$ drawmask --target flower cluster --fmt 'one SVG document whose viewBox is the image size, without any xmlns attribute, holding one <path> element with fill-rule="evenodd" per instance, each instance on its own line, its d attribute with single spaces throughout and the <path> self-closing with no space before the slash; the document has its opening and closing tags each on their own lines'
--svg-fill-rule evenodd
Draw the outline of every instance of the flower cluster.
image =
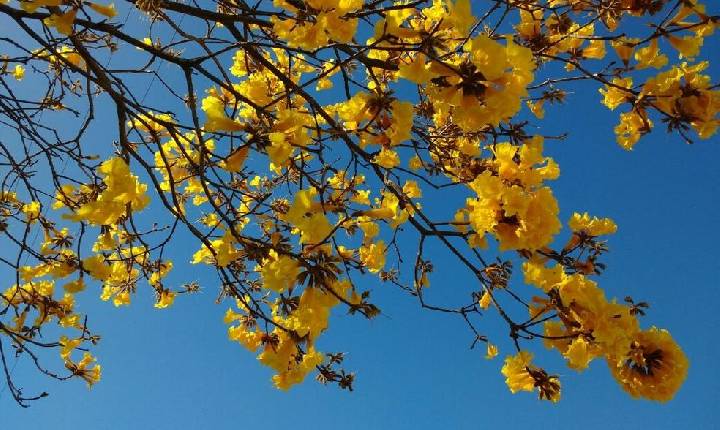
<svg viewBox="0 0 720 430">
<path fill-rule="evenodd" d="M 492 3 L 482 15 L 471 0 L 393 1 L 332 0 L 220 2 L 210 10 L 199 4 L 142 0 L 123 6 L 168 32 L 133 34 L 137 26 L 116 26 L 114 5 L 60 0 L 0 0 L 0 13 L 35 24 L 18 29 L 44 41 L 38 46 L 14 46 L 0 57 L 1 100 L 15 100 L 0 112 L 4 122 L 17 125 L 20 158 L 2 150 L 0 164 L 10 169 L 0 191 L 0 232 L 19 253 L 15 261 L 1 260 L 16 276 L 0 299 L 0 330 L 22 354 L 36 347 L 57 348 L 68 373 L 93 385 L 100 377 L 100 367 L 87 349 L 98 340 L 76 308 L 75 295 L 95 287 L 101 300 L 126 307 L 142 286 L 150 288 L 156 309 L 169 309 L 180 295 L 200 290 L 198 282 L 171 286 L 178 260 L 169 250 L 180 240 L 192 268 L 209 268 L 217 273 L 218 301 L 232 303 L 224 317 L 229 339 L 242 345 L 274 372 L 274 386 L 285 390 L 314 373 L 319 381 L 351 389 L 354 375 L 340 368 L 344 354 L 321 351 L 320 337 L 332 326 L 332 313 L 341 310 L 371 318 L 381 313 L 367 279 L 401 288 L 427 309 L 462 317 L 490 360 L 499 354 L 500 343 L 477 323 L 483 315 L 495 311 L 508 325 L 514 353 L 507 355 L 501 370 L 511 391 L 536 391 L 544 400 L 560 400 L 560 378 L 535 364 L 526 344 L 540 338 L 574 370 L 585 370 L 594 359 L 604 358 L 620 385 L 633 396 L 666 402 L 678 391 L 687 373 L 688 360 L 667 331 L 640 326 L 647 302 L 616 301 L 598 285 L 608 247 L 603 237 L 617 231 L 614 221 L 577 212 L 564 224 L 552 185 L 560 174 L 555 139 L 541 127 L 546 110 L 571 99 L 566 86 L 582 83 L 601 93 L 601 103 L 611 110 L 622 109 L 615 133 L 618 144 L 629 150 L 660 122 L 687 140 L 714 136 L 720 123 L 720 92 L 701 56 L 704 39 L 711 36 L 720 21 L 696 0 L 664 1 L 517 0 Z M 436 305 L 429 294 L 446 294 L 450 304 L 458 292 L 430 286 L 440 268 L 432 263 L 438 252 L 447 252 L 474 275 L 459 306 Z M 85 134 L 101 100 L 113 103 L 119 135 L 112 148 L 90 149 Z M 37 119 L 45 112 L 78 116 L 86 99 L 88 116 L 74 135 L 68 137 Z M 38 101 L 16 97 L 19 90 L 44 79 L 49 85 Z M 152 76 L 150 91 L 166 92 L 167 97 L 137 96 L 134 80 Z M 57 342 L 40 342 L 41 331 L 53 321 L 59 328 Z M 527 286 L 516 286 L 512 267 L 521 266 Z M 666 17 L 649 27 L 632 24 L 662 15 Z M 52 181 L 37 180 L 40 165 L 52 174 Z M 558 247 L 564 226 L 570 238 Z M 119 49 L 132 60 L 117 60 Z M 156 62 L 168 69 L 150 71 Z"/>
</svg>

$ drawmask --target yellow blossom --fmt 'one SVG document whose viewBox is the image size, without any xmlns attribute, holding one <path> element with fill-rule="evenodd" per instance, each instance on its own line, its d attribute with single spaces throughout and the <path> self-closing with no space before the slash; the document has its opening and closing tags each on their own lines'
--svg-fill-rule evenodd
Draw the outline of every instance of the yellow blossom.
<svg viewBox="0 0 720 430">
<path fill-rule="evenodd" d="M 659 69 L 665 66 L 668 62 L 668 57 L 665 55 L 660 53 L 658 45 L 658 39 L 654 38 L 646 47 L 638 49 L 635 55 L 635 59 L 638 63 L 636 68 L 641 69 L 651 67 Z"/>
<path fill-rule="evenodd" d="M 615 378 L 628 393 L 635 397 L 642 397 L 658 401 L 665 402 L 672 399 L 686 378 L 689 364 L 686 357 L 667 331 L 652 327 L 650 330 L 639 332 L 633 340 L 631 348 L 626 356 L 615 362 L 609 362 L 609 366 Z"/>
<path fill-rule="evenodd" d="M 687 58 L 692 59 L 698 55 L 704 39 L 693 35 L 689 36 L 679 37 L 671 35 L 668 35 L 668 40 L 671 46 L 677 50 L 679 54 L 679 58 Z"/>
<path fill-rule="evenodd" d="M 40 214 L 40 203 L 37 201 L 33 201 L 29 203 L 22 206 L 22 211 L 25 215 L 26 219 L 29 223 L 33 223 L 39 218 Z"/>
<path fill-rule="evenodd" d="M 612 79 L 612 85 L 606 85 L 604 89 L 600 88 L 599 92 L 604 96 L 603 102 L 602 103 L 610 109 L 613 110 L 623 103 L 631 100 L 633 96 L 630 90 L 632 87 L 632 78 L 616 78 L 618 77 Z"/>
<path fill-rule="evenodd" d="M 519 391 L 532 391 L 537 388 L 541 399 L 545 399 L 554 402 L 559 401 L 560 395 L 560 384 L 557 377 L 548 375 L 541 369 L 537 368 L 531 364 L 533 355 L 526 351 L 521 351 L 515 356 L 507 356 L 503 367 L 501 371 L 506 378 L 506 383 L 513 394 Z"/>
<path fill-rule="evenodd" d="M 142 210 L 149 202 L 149 198 L 146 194 L 147 185 L 141 184 L 136 176 L 132 175 L 126 162 L 121 157 L 113 157 L 102 163 L 97 172 L 104 176 L 103 181 L 106 186 L 105 190 L 94 200 L 84 204 L 78 208 L 72 214 L 64 216 L 68 219 L 75 221 L 85 221 L 97 225 L 112 225 L 121 217 L 127 214 L 128 205 L 132 211 Z"/>
<path fill-rule="evenodd" d="M 297 276 L 300 272 L 300 266 L 294 258 L 284 255 L 280 255 L 274 250 L 270 250 L 269 254 L 260 267 L 260 272 L 264 287 L 280 293 L 290 289 L 295 285 Z"/>
<path fill-rule="evenodd" d="M 373 158 L 373 162 L 384 168 L 391 169 L 400 165 L 400 159 L 396 151 L 390 149 L 382 148 L 380 152 Z"/>
<path fill-rule="evenodd" d="M 526 351 L 521 351 L 515 356 L 507 356 L 501 373 L 506 377 L 506 383 L 513 394 L 519 391 L 533 391 L 536 383 L 528 371 L 528 366 L 530 365 L 532 358 L 532 354 Z"/>
<path fill-rule="evenodd" d="M 479 301 L 479 304 L 482 309 L 488 309 L 490 305 L 492 302 L 492 298 L 489 292 L 488 291 L 484 291 Z"/>
<path fill-rule="evenodd" d="M 114 18 L 117 14 L 114 3 L 107 5 L 103 5 L 95 3 L 90 3 L 89 5 L 94 11 L 107 17 L 108 18 Z"/>
<path fill-rule="evenodd" d="M 489 360 L 493 359 L 497 356 L 499 352 L 497 346 L 488 342 L 487 345 L 485 358 Z"/>
<path fill-rule="evenodd" d="M 383 269 L 385 265 L 385 244 L 382 240 L 375 243 L 365 244 L 360 247 L 359 251 L 362 264 L 372 273 L 376 273 Z"/>
<path fill-rule="evenodd" d="M 25 72 L 25 71 L 24 67 L 20 64 L 16 64 L 13 70 L 12 76 L 17 80 L 20 81 L 24 78 Z"/>
<path fill-rule="evenodd" d="M 168 290 L 164 290 L 159 293 L 157 301 L 154 306 L 156 308 L 163 309 L 168 307 L 172 305 L 176 297 L 176 293 Z"/>
<path fill-rule="evenodd" d="M 582 231 L 592 236 L 598 236 L 612 234 L 617 231 L 617 226 L 610 218 L 602 218 L 592 217 L 592 219 L 586 211 L 584 214 L 574 213 L 567 224 L 574 232 L 578 232 Z"/>
<path fill-rule="evenodd" d="M 422 191 L 415 180 L 407 180 L 403 187 L 403 192 L 407 197 L 412 198 L 418 198 L 422 197 Z"/>
<path fill-rule="evenodd" d="M 77 13 L 77 9 L 72 8 L 63 13 L 56 14 L 52 14 L 48 17 L 42 21 L 49 27 L 53 27 L 60 33 L 66 36 L 71 36 L 73 29 L 73 24 Z"/>
</svg>

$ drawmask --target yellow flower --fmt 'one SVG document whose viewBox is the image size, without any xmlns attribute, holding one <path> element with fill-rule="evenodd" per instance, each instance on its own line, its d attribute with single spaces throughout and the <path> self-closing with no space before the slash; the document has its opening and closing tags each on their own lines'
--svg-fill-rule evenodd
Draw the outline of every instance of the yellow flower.
<svg viewBox="0 0 720 430">
<path fill-rule="evenodd" d="M 668 62 L 668 57 L 665 55 L 660 53 L 658 45 L 658 39 L 656 38 L 651 41 L 647 47 L 641 48 L 635 53 L 635 59 L 638 63 L 637 68 L 640 69 L 651 67 L 659 69 L 665 66 Z"/>
<path fill-rule="evenodd" d="M 63 4 L 63 0 L 33 0 L 25 2 L 21 2 L 20 5 L 22 9 L 28 12 L 35 12 L 38 8 L 43 7 L 55 7 L 59 6 Z"/>
<path fill-rule="evenodd" d="M 611 85 L 606 84 L 604 89 L 602 88 L 598 90 L 604 97 L 602 103 L 610 109 L 613 110 L 623 103 L 631 100 L 633 96 L 629 90 L 632 88 L 633 79 L 629 77 L 627 78 L 622 78 L 614 77 Z"/>
<path fill-rule="evenodd" d="M 69 293 L 76 293 L 84 290 L 85 286 L 83 278 L 77 278 L 79 279 L 69 282 L 63 286 L 64 290 Z"/>
<path fill-rule="evenodd" d="M 171 124 L 175 123 L 173 116 L 169 114 L 157 113 L 150 111 L 146 114 L 139 114 L 127 123 L 128 127 L 133 127 L 141 131 L 147 132 L 159 136 L 169 136 L 166 123 Z M 169 143 L 164 145 L 166 146 L 170 145 Z"/>
<path fill-rule="evenodd" d="M 377 273 L 385 267 L 385 244 L 382 240 L 375 243 L 365 244 L 360 247 L 359 251 L 361 263 L 372 273 Z"/>
<path fill-rule="evenodd" d="M 163 309 L 168 307 L 172 305 L 176 296 L 176 293 L 168 290 L 164 290 L 158 295 L 158 299 L 154 306 L 156 308 Z"/>
<path fill-rule="evenodd" d="M 685 36 L 681 38 L 673 35 L 668 35 L 668 40 L 671 46 L 677 50 L 679 54 L 679 58 L 687 58 L 691 59 L 697 56 L 700 52 L 700 48 L 703 44 L 704 39 L 702 37 L 692 36 Z"/>
<path fill-rule="evenodd" d="M 505 363 L 501 371 L 504 376 L 506 376 L 506 383 L 513 394 L 519 391 L 533 391 L 535 385 L 535 381 L 529 373 L 527 369 L 532 359 L 532 354 L 526 351 L 521 351 L 515 356 L 506 356 Z"/>
<path fill-rule="evenodd" d="M 480 299 L 479 300 L 479 306 L 483 309 L 488 309 L 488 308 L 492 302 L 492 298 L 489 292 L 488 291 L 484 291 Z"/>
<path fill-rule="evenodd" d="M 215 91 L 209 91 L 209 95 L 202 100 L 201 106 L 207 117 L 207 120 L 204 126 L 204 130 L 208 132 L 224 131 L 231 132 L 241 131 L 245 128 L 243 124 L 228 117 L 225 113 L 225 102 L 219 97 Z"/>
<path fill-rule="evenodd" d="M 379 208 L 375 208 L 364 211 L 361 212 L 363 216 L 368 217 L 374 219 L 389 219 L 395 217 L 395 209 L 388 207 L 381 207 Z"/>
<path fill-rule="evenodd" d="M 545 114 L 543 107 L 545 100 L 538 100 L 537 102 L 527 101 L 526 103 L 530 111 L 539 119 L 543 119 Z"/>
<path fill-rule="evenodd" d="M 541 33 L 542 29 L 543 15 L 543 9 L 541 8 L 534 9 L 530 8 L 527 9 L 523 8 L 519 8 L 520 18 L 520 23 L 515 26 L 515 28 L 519 35 L 528 40 L 532 39 Z"/>
<path fill-rule="evenodd" d="M 81 360 L 76 363 L 68 358 L 66 360 L 65 366 L 76 376 L 80 377 L 87 382 L 88 387 L 90 387 L 99 381 L 101 377 L 101 366 L 97 363 L 91 368 L 88 367 L 97 360 L 88 352 L 85 352 Z"/>
<path fill-rule="evenodd" d="M 89 5 L 94 11 L 107 17 L 112 18 L 116 16 L 117 12 L 113 2 L 109 5 L 102 5 L 94 3 L 90 3 Z"/>
<path fill-rule="evenodd" d="M 85 221 L 95 225 L 112 225 L 120 218 L 126 215 L 128 204 L 133 212 L 141 211 L 149 202 L 149 198 L 146 194 L 147 185 L 141 184 L 136 176 L 131 174 L 127 164 L 121 157 L 113 157 L 102 163 L 97 171 L 102 175 L 106 188 L 94 201 L 89 201 L 78 208 L 71 214 L 63 217 L 75 221 Z"/>
<path fill-rule="evenodd" d="M 109 230 L 99 235 L 92 248 L 93 252 L 112 251 L 119 245 L 113 237 L 113 232 Z"/>
<path fill-rule="evenodd" d="M 16 80 L 20 81 L 24 78 L 25 72 L 25 70 L 23 66 L 19 64 L 16 64 L 13 71 L 12 75 Z"/>
<path fill-rule="evenodd" d="M 258 329 L 250 331 L 244 324 L 239 324 L 241 325 L 228 327 L 228 338 L 232 341 L 236 341 L 252 352 L 255 352 L 259 348 L 262 343 L 263 333 Z"/>
<path fill-rule="evenodd" d="M 268 137 L 271 143 L 267 150 L 268 157 L 274 166 L 282 167 L 288 165 L 290 158 L 294 151 L 294 149 L 286 137 L 285 133 L 279 132 L 269 133 Z"/>
<path fill-rule="evenodd" d="M 103 286 L 102 292 L 100 297 L 102 301 L 107 301 L 111 298 L 113 299 L 113 303 L 115 307 L 126 306 L 131 303 L 131 299 L 130 292 L 125 289 L 119 288 L 112 285 L 113 280 L 111 280 Z"/>
<path fill-rule="evenodd" d="M 560 384 L 557 377 L 548 375 L 545 371 L 532 365 L 531 362 L 533 355 L 526 351 L 521 351 L 515 356 L 506 356 L 504 367 L 500 370 L 506 378 L 506 383 L 513 394 L 519 391 L 532 391 L 537 388 L 541 399 L 545 399 L 554 402 L 559 401 L 560 395 Z"/>
<path fill-rule="evenodd" d="M 316 366 L 320 365 L 324 359 L 323 354 L 315 350 L 314 347 L 310 347 L 308 351 L 304 354 L 302 354 L 302 358 L 299 361 L 295 358 L 300 354 L 295 354 L 292 359 L 296 362 L 290 365 L 289 365 L 287 370 L 282 371 L 272 378 L 274 384 L 278 389 L 285 390 L 289 389 L 293 385 L 302 382 L 307 374 L 315 370 Z"/>
<path fill-rule="evenodd" d="M 315 88 L 317 92 L 318 91 L 321 91 L 334 88 L 333 87 L 333 81 L 325 77 L 318 80 Z"/>
<path fill-rule="evenodd" d="M 534 257 L 524 262 L 522 268 L 524 276 L 524 282 L 537 287 L 547 292 L 556 287 L 564 281 L 566 277 L 562 266 L 557 264 L 550 268 L 546 267 L 545 263 L 541 258 Z"/>
<path fill-rule="evenodd" d="M 663 402 L 672 399 L 686 378 L 689 364 L 685 355 L 666 330 L 658 329 L 653 327 L 649 330 L 639 332 L 634 339 L 627 355 L 614 362 L 609 361 L 609 367 L 618 383 L 633 397 L 640 397 Z"/>
<path fill-rule="evenodd" d="M 639 39 L 630 39 L 622 37 L 621 38 L 615 39 L 611 41 L 611 45 L 620 59 L 621 59 L 627 67 L 629 60 L 634 50 L 635 44 L 639 42 Z"/>
<path fill-rule="evenodd" d="M 632 111 L 620 114 L 620 122 L 614 129 L 617 143 L 623 148 L 630 151 L 640 138 L 643 135 L 649 132 L 652 127 L 653 123 L 643 115 L 642 115 L 636 110 L 632 110 Z"/>
<path fill-rule="evenodd" d="M 415 155 L 409 159 L 408 163 L 408 167 L 413 170 L 417 170 L 423 167 L 423 165 L 421 159 L 416 155 Z"/>
<path fill-rule="evenodd" d="M 488 246 L 487 239 L 484 235 L 473 233 L 468 236 L 467 240 L 470 247 L 476 248 L 487 249 Z"/>
<path fill-rule="evenodd" d="M 0 203 L 13 203 L 17 202 L 17 197 L 15 192 L 0 190 Z"/>
<path fill-rule="evenodd" d="M 434 75 L 430 70 L 426 63 L 426 57 L 418 53 L 411 58 L 409 63 L 403 62 L 401 61 L 399 65 L 398 77 L 403 78 L 420 85 L 428 83 Z"/>
<path fill-rule="evenodd" d="M 22 206 L 22 211 L 25 215 L 26 219 L 29 223 L 33 223 L 39 218 L 40 214 L 40 203 L 37 201 L 33 201 L 29 203 Z"/>
<path fill-rule="evenodd" d="M 79 346 L 83 342 L 83 338 L 71 339 L 67 338 L 69 337 L 62 335 L 59 340 L 60 347 L 60 355 L 64 360 L 68 360 L 73 350 Z"/>
<path fill-rule="evenodd" d="M 233 64 L 230 69 L 231 74 L 239 78 L 245 77 L 248 73 L 248 68 L 251 66 L 252 62 L 247 56 L 245 50 L 240 49 L 235 52 L 233 59 Z"/>
<path fill-rule="evenodd" d="M 398 155 L 394 150 L 385 148 L 383 147 L 378 154 L 374 157 L 372 161 L 378 165 L 385 168 L 390 169 L 397 167 L 400 163 L 400 159 Z"/>
<path fill-rule="evenodd" d="M 606 54 L 605 43 L 603 40 L 591 40 L 587 46 L 582 51 L 582 55 L 584 58 L 595 59 L 600 59 L 604 58 Z"/>
<path fill-rule="evenodd" d="M 357 30 L 358 20 L 356 19 L 341 18 L 341 13 L 335 12 L 333 13 L 322 14 L 318 19 L 319 24 L 325 26 L 325 29 L 332 40 L 342 43 L 350 43 Z"/>
<path fill-rule="evenodd" d="M 53 27 L 60 33 L 66 36 L 71 36 L 73 29 L 73 24 L 77 13 L 77 9 L 69 9 L 68 11 L 63 13 L 57 14 L 53 14 L 43 20 L 44 23 L 49 27 Z"/>
<path fill-rule="evenodd" d="M 303 337 L 309 334 L 310 340 L 316 339 L 327 327 L 330 314 L 332 308 L 339 303 L 339 300 L 333 295 L 315 287 L 308 287 L 304 291 L 300 298 L 298 306 L 285 321 L 285 326 L 294 330 L 299 336 Z M 338 288 L 337 294 L 341 296 L 343 286 L 336 284 Z"/>
<path fill-rule="evenodd" d="M 493 359 L 497 356 L 499 352 L 497 346 L 494 345 L 488 342 L 487 344 L 487 348 L 485 358 L 489 360 Z"/>
<path fill-rule="evenodd" d="M 465 48 L 471 54 L 473 63 L 487 80 L 492 81 L 496 80 L 502 76 L 505 72 L 506 64 L 506 48 L 499 43 L 490 38 L 484 33 L 479 36 L 470 40 Z"/>
<path fill-rule="evenodd" d="M 611 218 L 601 218 L 593 217 L 591 218 L 587 212 L 582 214 L 574 213 L 568 222 L 568 226 L 575 232 L 583 232 L 591 236 L 597 236 L 613 234 L 617 231 L 617 226 Z"/>
<path fill-rule="evenodd" d="M 415 180 L 407 180 L 403 187 L 403 192 L 407 197 L 412 198 L 418 198 L 422 197 L 422 191 Z"/>
<path fill-rule="evenodd" d="M 219 166 L 233 173 L 239 172 L 242 168 L 244 163 L 247 158 L 249 150 L 249 146 L 244 146 L 236 150 L 223 161 L 222 161 Z"/>
<path fill-rule="evenodd" d="M 221 238 L 211 241 L 212 252 L 204 243 L 201 247 L 193 256 L 191 263 L 194 264 L 202 263 L 209 264 L 215 264 L 219 267 L 225 267 L 237 258 L 238 258 L 239 252 L 234 245 L 235 239 L 230 231 L 226 231 L 224 235 Z"/>
<path fill-rule="evenodd" d="M 590 343 L 582 337 L 580 336 L 573 340 L 563 355 L 567 358 L 569 367 L 578 370 L 582 370 L 588 367 L 590 361 L 594 358 L 590 350 Z"/>
<path fill-rule="evenodd" d="M 392 116 L 391 127 L 387 134 L 390 139 L 390 145 L 395 146 L 410 138 L 411 129 L 413 124 L 413 112 L 414 108 L 411 102 L 402 102 L 397 100 L 392 102 L 391 106 L 392 112 Z"/>
<path fill-rule="evenodd" d="M 93 278 L 104 281 L 109 278 L 111 274 L 111 270 L 109 266 L 105 262 L 105 258 L 101 254 L 96 254 L 81 261 L 83 269 L 89 273 Z"/>
<path fill-rule="evenodd" d="M 300 266 L 294 258 L 284 255 L 279 255 L 276 251 L 271 249 L 267 258 L 263 260 L 260 270 L 261 279 L 264 287 L 279 293 L 289 290 L 295 285 L 297 277 L 300 272 Z"/>
</svg>

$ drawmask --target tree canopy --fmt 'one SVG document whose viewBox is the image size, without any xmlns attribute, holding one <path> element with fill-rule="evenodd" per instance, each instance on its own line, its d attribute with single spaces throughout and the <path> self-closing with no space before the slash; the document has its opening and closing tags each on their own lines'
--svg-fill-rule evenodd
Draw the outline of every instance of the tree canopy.
<svg viewBox="0 0 720 430">
<path fill-rule="evenodd" d="M 594 359 L 605 359 L 619 385 L 633 397 L 669 401 L 685 380 L 689 361 L 668 331 L 640 322 L 649 304 L 600 287 L 608 239 L 618 228 L 611 219 L 581 211 L 562 221 L 552 187 L 561 169 L 543 148 L 568 136 L 547 134 L 543 126 L 544 109 L 573 109 L 565 85 L 579 83 L 598 94 L 598 109 L 619 110 L 618 122 L 607 142 L 631 150 L 649 132 L 674 134 L 678 144 L 711 138 L 720 124 L 720 91 L 708 73 L 702 43 L 720 24 L 720 17 L 696 0 L 338 0 L 210 1 L 128 0 L 118 5 L 75 0 L 0 0 L 0 204 L 1 264 L 12 274 L 0 294 L 0 352 L 5 382 L 18 404 L 26 405 L 47 393 L 25 394 L 10 370 L 10 356 L 32 361 L 41 376 L 98 383 L 102 371 L 91 350 L 101 338 L 75 301 L 76 294 L 94 295 L 117 306 L 130 306 L 134 294 L 154 294 L 159 310 L 201 289 L 217 288 L 217 301 L 226 307 L 227 334 L 274 371 L 273 384 L 284 390 L 312 375 L 320 382 L 352 390 L 354 378 L 343 353 L 316 349 L 317 341 L 331 324 L 333 310 L 371 319 L 383 312 L 363 278 L 398 288 L 430 312 L 443 312 L 463 320 L 473 347 L 483 346 L 490 361 L 500 353 L 495 340 L 509 333 L 514 348 L 499 367 L 511 391 L 535 391 L 543 400 L 560 400 L 560 377 L 533 360 L 533 349 L 543 346 L 556 350 L 570 368 L 581 371 Z M 438 252 L 450 254 L 475 281 L 457 288 L 429 284 L 434 275 L 452 276 L 452 271 L 432 264 Z M 185 270 L 195 264 L 217 272 L 217 285 L 164 283 L 170 270 Z M 507 324 L 507 333 L 485 332 L 482 318 L 494 312 Z M 172 246 L 194 247 L 192 261 L 172 261 Z M 99 142 L 86 138 L 92 127 L 101 127 L 107 139 Z"/>
</svg>

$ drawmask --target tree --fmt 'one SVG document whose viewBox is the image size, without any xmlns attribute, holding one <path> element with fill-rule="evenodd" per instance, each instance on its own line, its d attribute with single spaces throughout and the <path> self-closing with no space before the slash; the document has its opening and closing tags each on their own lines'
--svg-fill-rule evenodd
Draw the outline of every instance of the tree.
<svg viewBox="0 0 720 430">
<path fill-rule="evenodd" d="M 218 302 L 231 303 L 225 318 L 230 340 L 239 342 L 275 371 L 274 384 L 284 390 L 313 373 L 318 381 L 352 389 L 354 374 L 344 370 L 344 355 L 315 349 L 334 307 L 372 319 L 382 310 L 356 282 L 364 276 L 401 288 L 428 310 L 455 315 L 467 324 L 474 345 L 483 344 L 490 360 L 499 352 L 481 326 L 483 312 L 497 312 L 506 323 L 516 351 L 507 355 L 501 370 L 511 391 L 537 391 L 541 399 L 559 401 L 560 379 L 532 361 L 537 339 L 560 353 L 572 369 L 583 370 L 592 359 L 604 358 L 621 387 L 633 396 L 667 402 L 686 378 L 688 360 L 667 331 L 639 325 L 648 303 L 612 299 L 598 286 L 606 240 L 617 229 L 613 220 L 577 213 L 563 227 L 549 182 L 559 177 L 558 163 L 543 153 L 544 140 L 566 138 L 541 134 L 544 106 L 565 104 L 567 82 L 580 81 L 600 91 L 605 107 L 623 109 L 615 130 L 617 143 L 628 150 L 660 123 L 687 142 L 712 137 L 720 123 L 720 92 L 705 73 L 700 48 L 720 20 L 696 0 L 554 0 L 422 1 L 304 0 L 189 2 L 130 0 L 121 5 L 63 0 L 1 0 L 0 112 L 7 135 L 0 142 L 3 171 L 0 199 L 1 262 L 13 273 L 12 285 L 0 295 L 0 353 L 8 389 L 21 406 L 46 395 L 24 395 L 11 373 L 7 359 L 13 355 L 32 361 L 42 374 L 59 379 L 79 378 L 95 385 L 102 373 L 90 350 L 100 338 L 75 306 L 75 295 L 101 288 L 100 299 L 126 307 L 138 290 L 154 292 L 160 310 L 202 287 L 193 281 L 179 287 L 164 284 L 163 279 L 177 264 L 166 256 L 182 230 L 194 238 L 197 249 L 191 262 L 215 269 L 220 286 Z M 463 292 L 441 290 L 450 306 L 425 299 L 438 248 L 451 254 L 477 281 Z M 85 135 L 92 126 L 109 127 L 106 142 L 89 142 Z M 510 278 L 518 265 L 528 288 Z M 460 197 L 458 205 L 439 201 L 440 194 Z M 165 94 L 147 101 L 150 86 Z M 43 353 L 56 350 L 61 361 Z"/>
</svg>

